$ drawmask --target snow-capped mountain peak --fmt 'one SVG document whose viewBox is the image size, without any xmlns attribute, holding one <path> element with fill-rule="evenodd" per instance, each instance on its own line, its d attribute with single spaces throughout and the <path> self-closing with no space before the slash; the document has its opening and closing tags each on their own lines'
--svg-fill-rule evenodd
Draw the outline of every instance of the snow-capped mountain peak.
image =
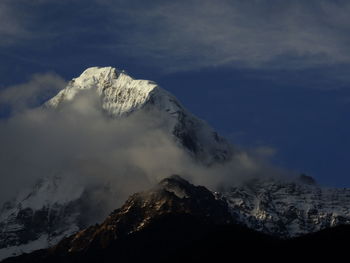
<svg viewBox="0 0 350 263">
<path fill-rule="evenodd" d="M 232 157 L 233 151 L 232 147 L 226 140 L 221 137 L 204 121 L 191 114 L 174 96 L 164 89 L 160 87 L 153 81 L 135 79 L 123 72 L 111 67 L 93 67 L 87 69 L 78 77 L 69 82 L 67 86 L 45 104 L 49 108 L 57 108 L 64 107 L 64 103 L 69 101 L 74 102 L 75 97 L 81 92 L 85 90 L 95 90 L 101 100 L 101 107 L 108 115 L 114 118 L 126 117 L 130 114 L 137 111 L 142 111 L 147 113 L 159 111 L 166 124 L 167 133 L 184 149 L 192 155 L 197 160 L 205 164 L 211 164 L 217 162 L 223 162 L 228 160 Z"/>
<path fill-rule="evenodd" d="M 127 118 L 132 114 L 138 112 L 144 113 L 151 117 L 160 118 L 165 135 L 175 142 L 178 147 L 200 164 L 209 165 L 230 160 L 233 154 L 232 146 L 226 140 L 222 138 L 204 121 L 198 118 L 185 109 L 175 97 L 152 81 L 134 79 L 123 71 L 110 67 L 94 67 L 86 69 L 79 77 L 73 79 L 55 96 L 45 103 L 44 110 L 52 109 L 65 115 L 67 111 L 59 111 L 69 105 L 75 105 L 76 101 L 86 91 L 90 94 L 97 95 L 103 113 L 112 119 Z M 69 176 L 58 179 L 50 175 L 42 174 L 43 180 L 28 191 L 20 194 L 14 204 L 6 206 L 0 213 L 0 259 L 14 254 L 18 254 L 51 245 L 67 234 L 77 230 L 89 223 L 86 215 L 88 208 L 94 209 L 94 215 L 98 214 L 96 205 L 87 196 L 92 191 L 65 181 Z"/>
<path fill-rule="evenodd" d="M 76 95 L 85 90 L 95 90 L 102 100 L 102 106 L 112 117 L 119 117 L 137 110 L 149 103 L 159 109 L 174 113 L 180 110 L 184 110 L 184 107 L 178 102 L 176 98 L 166 91 L 158 86 L 154 81 L 135 79 L 124 72 L 112 67 L 93 67 L 87 69 L 78 77 L 71 80 L 65 89 L 61 90 L 58 94 L 47 102 L 46 105 L 53 108 L 58 108 L 63 102 L 75 100 L 74 99 Z"/>
</svg>

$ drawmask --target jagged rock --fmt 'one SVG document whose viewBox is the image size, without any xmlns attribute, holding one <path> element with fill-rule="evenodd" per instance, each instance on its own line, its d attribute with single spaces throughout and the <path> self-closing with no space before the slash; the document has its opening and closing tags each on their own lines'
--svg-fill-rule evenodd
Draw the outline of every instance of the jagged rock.
<svg viewBox="0 0 350 263">
<path fill-rule="evenodd" d="M 248 260 L 265 260 L 271 262 L 279 262 L 284 258 L 295 261 L 302 259 L 307 260 L 343 259 L 347 254 L 347 245 L 350 238 L 350 226 L 335 227 L 299 238 L 295 238 L 287 240 L 260 233 L 241 226 L 237 225 L 228 212 L 228 208 L 224 198 L 220 198 L 202 186 L 194 186 L 177 175 L 163 180 L 155 187 L 150 190 L 132 195 L 121 208 L 116 210 L 109 215 L 103 223 L 95 225 L 78 232 L 63 240 L 51 248 L 34 252 L 5 260 L 6 263 L 22 263 L 34 262 L 38 263 L 113 262 L 200 262 L 231 261 L 237 258 Z M 310 214 L 314 214 L 314 210 L 310 210 Z"/>
<path fill-rule="evenodd" d="M 350 189 L 323 188 L 316 185 L 313 179 L 307 178 L 306 182 L 298 180 L 296 181 L 282 181 L 274 179 L 267 179 L 255 180 L 238 187 L 233 187 L 222 195 L 226 200 L 235 219 L 242 224 L 256 230 L 273 235 L 285 238 L 294 237 L 322 230 L 323 229 L 344 224 L 350 224 Z"/>
<path fill-rule="evenodd" d="M 162 217 L 172 215 L 188 215 L 199 219 L 204 222 L 216 224 L 228 224 L 233 222 L 227 206 L 226 202 L 216 199 L 212 192 L 202 186 L 195 186 L 180 177 L 175 175 L 161 181 L 157 186 L 150 190 L 132 195 L 121 208 L 112 212 L 102 224 L 93 226 L 81 231 L 70 237 L 64 240 L 52 249 L 61 251 L 68 247 L 69 253 L 87 250 L 92 243 L 94 246 L 105 247 L 113 240 L 140 231 L 156 220 Z"/>
</svg>

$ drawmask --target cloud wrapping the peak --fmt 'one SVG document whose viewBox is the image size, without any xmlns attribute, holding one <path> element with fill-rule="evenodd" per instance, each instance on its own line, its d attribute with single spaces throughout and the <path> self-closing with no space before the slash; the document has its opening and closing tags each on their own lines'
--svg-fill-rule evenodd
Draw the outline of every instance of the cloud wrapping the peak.
<svg viewBox="0 0 350 263">
<path fill-rule="evenodd" d="M 132 193 L 149 188 L 163 178 L 174 174 L 178 174 L 195 183 L 205 185 L 213 189 L 224 186 L 228 187 L 250 177 L 257 176 L 271 176 L 284 174 L 284 172 L 268 163 L 265 157 L 271 154 L 271 150 L 261 149 L 255 154 L 250 154 L 244 151 L 237 152 L 230 162 L 206 167 L 196 161 L 174 140 L 174 136 L 167 131 L 169 115 L 156 110 L 138 111 L 123 118 L 110 118 L 101 107 L 101 100 L 95 89 L 80 91 L 73 100 L 62 103 L 57 110 L 42 107 L 23 110 L 0 122 L 0 203 L 6 201 L 25 189 L 31 188 L 38 179 L 48 177 L 58 176 L 76 186 L 86 188 L 101 188 L 108 187 L 109 192 L 97 194 L 106 206 L 105 211 L 107 213 L 116 208 Z M 36 88 L 29 90 L 37 92 Z M 38 76 L 36 81 L 40 83 Z M 43 79 L 48 77 L 44 74 Z"/>
</svg>

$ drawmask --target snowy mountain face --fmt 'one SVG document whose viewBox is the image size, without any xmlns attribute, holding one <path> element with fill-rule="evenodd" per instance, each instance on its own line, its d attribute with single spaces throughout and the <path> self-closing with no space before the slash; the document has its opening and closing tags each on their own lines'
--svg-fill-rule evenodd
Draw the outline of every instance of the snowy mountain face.
<svg viewBox="0 0 350 263">
<path fill-rule="evenodd" d="M 80 210 L 78 201 L 83 192 L 77 191 L 67 201 L 67 189 L 62 189 L 68 186 L 57 178 L 53 178 L 53 180 L 42 180 L 26 193 L 22 193 L 14 202 L 5 204 L 1 212 L 0 219 L 0 260 L 9 256 L 44 248 L 56 243 L 65 236 L 74 233 L 82 227 L 79 223 Z"/>
<path fill-rule="evenodd" d="M 7 257 L 29 252 L 39 249 L 46 248 L 57 243 L 63 238 L 76 232 L 77 231 L 90 225 L 89 218 L 91 218 L 90 214 L 99 212 L 98 206 L 91 197 L 92 192 L 82 188 L 81 186 L 74 185 L 69 181 L 57 176 L 53 176 L 41 180 L 32 188 L 20 194 L 15 201 L 6 203 L 1 210 L 0 219 L 0 260 Z"/>
<path fill-rule="evenodd" d="M 270 179 L 272 180 L 253 180 L 239 187 L 234 187 L 225 193 L 217 194 L 226 200 L 233 216 L 235 221 L 256 230 L 279 237 L 286 238 L 299 236 L 339 225 L 350 224 L 350 189 L 322 188 L 304 181 L 302 182 L 284 182 Z"/>
<path fill-rule="evenodd" d="M 207 165 L 219 162 L 224 162 L 228 160 L 232 157 L 233 151 L 232 147 L 226 140 L 221 137 L 206 123 L 193 115 L 183 107 L 175 97 L 160 87 L 154 82 L 146 80 L 136 80 L 129 76 L 125 73 L 111 67 L 100 68 L 94 67 L 86 70 L 78 77 L 69 82 L 68 86 L 46 103 L 46 107 L 55 108 L 64 107 L 64 102 L 73 101 L 76 96 L 83 91 L 95 91 L 101 99 L 103 110 L 110 116 L 114 118 L 126 117 L 134 112 L 142 111 L 146 112 L 155 111 L 159 111 L 166 120 L 168 128 L 168 133 L 174 137 L 175 141 L 189 153 L 198 161 Z"/>
</svg>

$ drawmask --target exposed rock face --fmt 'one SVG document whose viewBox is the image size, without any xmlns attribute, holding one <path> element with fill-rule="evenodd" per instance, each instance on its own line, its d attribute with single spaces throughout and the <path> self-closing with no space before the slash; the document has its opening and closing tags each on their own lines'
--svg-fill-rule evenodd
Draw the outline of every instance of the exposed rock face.
<svg viewBox="0 0 350 263">
<path fill-rule="evenodd" d="M 143 192 L 132 195 L 121 208 L 116 210 L 100 225 L 93 226 L 79 232 L 64 240 L 52 249 L 61 251 L 66 248 L 70 248 L 65 252 L 76 252 L 86 250 L 92 245 L 104 248 L 114 240 L 131 234 L 140 231 L 156 220 L 164 216 L 171 215 L 188 215 L 209 223 L 220 224 L 228 224 L 232 222 L 232 218 L 228 210 L 227 204 L 224 201 L 216 199 L 212 192 L 201 186 L 195 186 L 180 177 L 176 175 L 163 180 L 154 188 L 146 192 Z"/>
<path fill-rule="evenodd" d="M 47 247 L 54 245 L 65 237 L 77 232 L 78 233 L 65 240 L 64 247 L 68 247 L 71 251 L 79 251 L 97 243 L 102 247 L 113 240 L 142 230 L 160 216 L 175 214 L 184 214 L 207 219 L 211 222 L 222 224 L 226 222 L 234 222 L 252 229 L 278 237 L 287 238 L 299 236 L 335 226 L 350 224 L 350 189 L 344 189 L 322 188 L 303 180 L 291 182 L 272 180 L 252 180 L 239 187 L 232 187 L 229 191 L 221 193 L 212 193 L 204 187 L 192 185 L 178 176 L 173 176 L 162 181 L 154 188 L 146 192 L 134 194 L 121 208 L 116 210 L 100 225 L 90 227 L 84 230 L 80 231 L 89 225 L 87 213 L 90 208 L 96 213 L 99 206 L 89 199 L 89 193 L 85 191 L 70 193 L 62 179 L 57 177 L 52 181 L 41 181 L 30 194 L 14 205 L 8 204 L 2 213 L 0 252 L 3 258 Z M 62 195 L 60 187 L 64 187 L 66 195 Z"/>
<path fill-rule="evenodd" d="M 8 206 L 2 210 L 2 220 L 0 224 L 0 260 L 9 256 L 17 255 L 26 252 L 30 252 L 37 249 L 45 248 L 53 244 L 56 244 L 60 239 L 77 231 L 84 226 L 79 224 L 79 216 L 80 209 L 78 200 L 74 200 L 64 204 L 58 203 L 53 203 L 48 205 L 44 205 L 38 209 L 33 207 L 27 206 L 22 202 L 27 200 L 22 200 L 12 205 Z"/>
<path fill-rule="evenodd" d="M 111 213 L 103 223 L 89 227 L 66 238 L 53 247 L 5 260 L 6 263 L 15 263 L 34 262 L 38 263 L 109 262 L 185 262 L 231 261 L 236 258 L 267 260 L 271 262 L 279 262 L 287 255 L 289 259 L 300 260 L 300 258 L 313 260 L 328 257 L 332 259 L 346 257 L 350 230 L 349 226 L 336 227 L 298 238 L 284 240 L 243 227 L 235 223 L 230 214 L 226 202 L 221 198 L 216 198 L 214 194 L 204 187 L 192 185 L 178 176 L 173 176 L 160 182 L 157 186 L 150 190 L 132 195 L 121 208 Z"/>
<path fill-rule="evenodd" d="M 6 203 L 1 211 L 0 232 L 0 260 L 7 257 L 30 252 L 39 249 L 46 248 L 55 244 L 65 237 L 70 235 L 90 225 L 89 219 L 92 206 L 95 213 L 99 213 L 99 207 L 90 195 L 91 192 L 87 191 L 81 187 L 74 186 L 60 177 L 55 176 L 41 180 L 31 189 L 28 192 L 24 193 L 11 203 Z"/>
<path fill-rule="evenodd" d="M 71 262 L 138 262 L 142 261 L 149 262 L 179 262 L 183 261 L 198 262 L 198 259 L 205 260 L 205 253 L 213 251 L 213 244 L 217 244 L 222 233 L 227 233 L 233 238 L 228 244 L 240 247 L 240 252 L 252 242 L 265 244 L 269 242 L 274 243 L 275 239 L 263 235 L 232 224 L 232 220 L 226 202 L 216 198 L 212 192 L 201 186 L 195 186 L 178 176 L 172 176 L 163 180 L 156 186 L 150 190 L 132 195 L 121 208 L 116 210 L 109 215 L 103 223 L 89 227 L 66 238 L 51 248 L 34 252 L 30 254 L 8 259 L 4 262 L 66 263 Z M 232 225 L 233 228 L 224 228 Z M 201 253 L 192 259 L 197 253 Z M 191 254 L 191 258 L 186 257 Z"/>
<path fill-rule="evenodd" d="M 304 177 L 300 177 L 301 181 L 291 182 L 284 182 L 276 180 L 253 180 L 246 184 L 240 187 L 234 187 L 229 191 L 221 195 L 225 198 L 236 221 L 253 229 L 266 233 L 285 238 L 299 236 L 305 234 L 315 232 L 327 228 L 345 224 L 350 224 L 350 189 L 321 188 L 308 178 L 306 182 Z"/>
</svg>

